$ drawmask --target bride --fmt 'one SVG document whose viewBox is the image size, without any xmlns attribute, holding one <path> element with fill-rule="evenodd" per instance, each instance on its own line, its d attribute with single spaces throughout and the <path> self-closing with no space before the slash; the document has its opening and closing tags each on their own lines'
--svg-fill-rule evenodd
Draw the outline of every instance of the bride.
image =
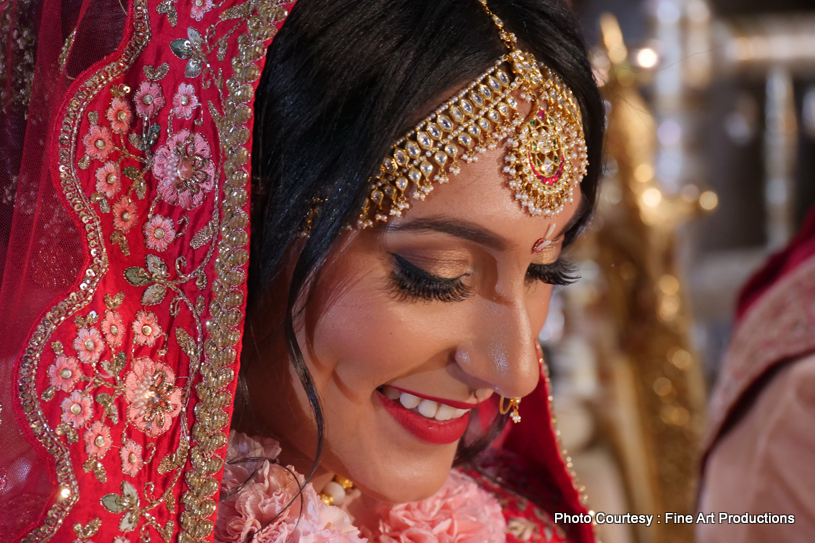
<svg viewBox="0 0 815 543">
<path fill-rule="evenodd" d="M 573 14 L 560 0 L 371 0 L 300 0 L 295 6 L 267 1 L 132 0 L 120 22 L 125 34 L 94 35 L 98 7 L 71 7 L 45 0 L 78 22 L 60 49 L 38 57 L 20 166 L 10 243 L 56 247 L 56 257 L 27 260 L 8 250 L 0 297 L 5 313 L 23 315 L 1 345 L 13 386 L 0 393 L 3 410 L 0 501 L 11 514 L 0 526 L 8 541 L 286 541 L 403 542 L 594 541 L 590 524 L 555 524 L 553 514 L 587 512 L 557 440 L 551 414 L 546 370 L 535 339 L 546 318 L 552 287 L 575 280 L 562 254 L 587 224 L 594 204 L 604 120 L 602 106 Z M 41 193 L 39 213 L 22 221 L 22 193 Z M 93 51 L 94 40 L 108 40 L 108 50 Z M 41 228 L 49 212 L 57 227 Z"/>
</svg>

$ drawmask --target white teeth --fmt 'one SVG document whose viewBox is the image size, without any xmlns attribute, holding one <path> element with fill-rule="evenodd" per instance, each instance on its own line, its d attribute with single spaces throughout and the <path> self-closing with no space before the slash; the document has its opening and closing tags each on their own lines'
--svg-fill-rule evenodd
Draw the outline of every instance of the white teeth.
<svg viewBox="0 0 815 543">
<path fill-rule="evenodd" d="M 418 406 L 418 410 L 420 414 L 428 418 L 434 418 L 440 405 L 436 402 L 431 400 L 424 399 Z"/>
<path fill-rule="evenodd" d="M 445 404 L 440 404 L 436 413 L 435 414 L 435 419 L 441 421 L 445 421 L 454 418 L 455 412 L 458 411 L 454 408 Z"/>
<path fill-rule="evenodd" d="M 398 390 L 387 385 L 384 389 L 384 394 L 388 399 L 393 400 L 398 400 L 402 393 Z"/>
<path fill-rule="evenodd" d="M 419 414 L 427 418 L 441 421 L 445 421 L 460 418 L 466 414 L 471 410 L 454 408 L 448 405 L 434 401 L 421 398 L 409 393 L 400 391 L 392 387 L 385 385 L 381 390 L 384 395 L 389 399 L 393 401 L 398 401 L 402 406 Z"/>
<path fill-rule="evenodd" d="M 416 408 L 421 402 L 421 399 L 418 397 L 408 393 L 402 392 L 399 399 L 400 402 L 405 408 L 410 409 Z"/>
</svg>

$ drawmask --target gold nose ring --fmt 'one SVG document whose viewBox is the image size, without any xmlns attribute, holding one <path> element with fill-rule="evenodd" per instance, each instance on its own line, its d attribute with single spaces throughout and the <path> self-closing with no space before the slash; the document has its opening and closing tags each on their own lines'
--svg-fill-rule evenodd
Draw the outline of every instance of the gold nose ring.
<svg viewBox="0 0 815 543">
<path fill-rule="evenodd" d="M 519 411 L 519 406 L 522 398 L 506 398 L 501 396 L 499 404 L 499 410 L 500 414 L 504 415 L 511 411 L 512 411 L 510 416 L 514 423 L 520 422 L 521 418 Z M 509 400 L 509 404 L 504 404 L 507 399 Z"/>
</svg>

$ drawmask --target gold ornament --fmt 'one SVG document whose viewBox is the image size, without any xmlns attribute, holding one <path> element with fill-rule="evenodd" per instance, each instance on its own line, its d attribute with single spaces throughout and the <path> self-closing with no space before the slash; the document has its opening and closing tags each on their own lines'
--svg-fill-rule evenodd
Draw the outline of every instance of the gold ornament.
<svg viewBox="0 0 815 543">
<path fill-rule="evenodd" d="M 432 113 L 395 144 L 371 183 L 370 192 L 357 221 L 358 228 L 371 227 L 376 221 L 385 222 L 393 216 L 399 216 L 410 207 L 410 199 L 424 200 L 436 183 L 447 183 L 450 176 L 460 173 L 460 161 L 475 162 L 480 155 L 504 142 L 507 149 L 503 171 L 509 176 L 508 185 L 523 208 L 532 215 L 555 217 L 573 200 L 573 190 L 587 173 L 588 161 L 580 109 L 572 92 L 552 70 L 535 60 L 533 55 L 517 48 L 515 35 L 503 29 L 503 22 L 489 11 L 485 0 L 480 0 L 500 32 L 500 37 L 509 50 L 493 67 Z M 521 101 L 530 105 L 529 114 L 521 115 Z"/>
<path fill-rule="evenodd" d="M 509 403 L 505 406 L 506 397 L 501 396 L 499 403 L 499 411 L 501 415 L 507 414 L 510 410 L 512 411 L 511 416 L 513 423 L 518 423 L 521 421 L 521 417 L 519 413 L 519 406 L 522 398 L 509 398 Z"/>
</svg>

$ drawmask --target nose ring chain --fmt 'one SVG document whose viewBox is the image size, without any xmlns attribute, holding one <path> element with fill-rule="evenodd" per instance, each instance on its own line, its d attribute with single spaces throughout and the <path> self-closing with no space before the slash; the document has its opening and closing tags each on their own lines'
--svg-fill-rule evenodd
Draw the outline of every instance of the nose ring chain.
<svg viewBox="0 0 815 543">
<path fill-rule="evenodd" d="M 501 396 L 499 403 L 499 411 L 502 416 L 512 411 L 510 416 L 514 424 L 521 422 L 521 417 L 519 413 L 519 406 L 521 402 L 521 398 L 506 398 Z M 539 364 L 542 368 L 544 362 L 542 349 L 539 343 L 534 341 Z M 509 404 L 505 404 L 506 400 L 509 400 Z"/>
</svg>

